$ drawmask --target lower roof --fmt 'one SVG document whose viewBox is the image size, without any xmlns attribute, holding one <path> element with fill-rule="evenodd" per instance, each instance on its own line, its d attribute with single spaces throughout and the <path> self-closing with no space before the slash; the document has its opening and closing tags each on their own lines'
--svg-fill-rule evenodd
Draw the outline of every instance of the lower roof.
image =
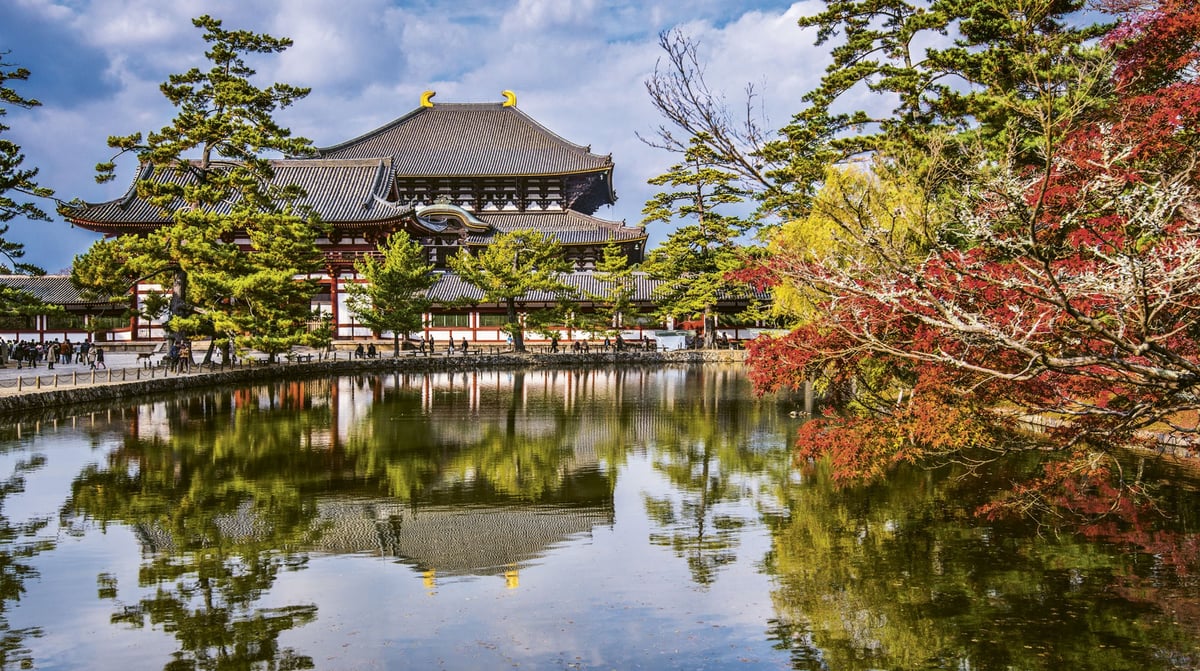
<svg viewBox="0 0 1200 671">
<path fill-rule="evenodd" d="M 42 275 L 38 276 L 20 275 L 0 275 L 0 284 L 30 293 L 45 303 L 64 306 L 87 306 L 91 307 L 124 305 L 124 303 L 113 303 L 109 301 L 85 298 L 76 287 L 72 284 L 68 275 Z"/>
<path fill-rule="evenodd" d="M 622 222 L 606 220 L 572 210 L 548 210 L 544 211 L 495 211 L 480 213 L 479 218 L 491 227 L 489 231 L 471 231 L 467 239 L 467 245 L 487 245 L 497 233 L 507 233 L 521 229 L 532 229 L 551 236 L 563 245 L 602 245 L 612 240 L 619 242 L 632 242 L 647 239 L 645 228 L 627 226 Z"/>
</svg>

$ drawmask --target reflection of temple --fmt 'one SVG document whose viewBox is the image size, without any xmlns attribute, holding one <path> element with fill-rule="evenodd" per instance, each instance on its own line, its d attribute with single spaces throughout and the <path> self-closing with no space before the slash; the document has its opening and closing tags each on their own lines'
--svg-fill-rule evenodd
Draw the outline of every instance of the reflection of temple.
<svg viewBox="0 0 1200 671">
<path fill-rule="evenodd" d="M 335 553 L 362 553 L 396 558 L 427 576 L 503 576 L 511 582 L 521 567 L 542 556 L 552 547 L 590 533 L 595 526 L 605 526 L 613 524 L 612 502 L 600 501 L 578 506 L 412 506 L 388 500 L 335 501 L 319 503 L 320 540 L 312 550 Z"/>
<path fill-rule="evenodd" d="M 295 493 L 291 521 L 299 525 L 288 546 L 306 552 L 359 553 L 395 559 L 432 583 L 440 576 L 501 576 L 516 586 L 521 568 L 558 547 L 613 523 L 615 478 L 628 452 L 689 434 L 678 422 L 702 405 L 704 417 L 719 422 L 728 402 L 718 399 L 749 396 L 724 389 L 727 384 L 745 384 L 737 369 L 681 367 L 670 369 L 533 370 L 348 376 L 339 378 L 261 384 L 232 391 L 192 395 L 138 407 L 129 420 L 129 440 L 144 441 L 147 453 L 162 456 L 145 461 L 144 468 L 182 469 L 164 483 L 195 467 L 206 473 L 238 472 L 249 476 L 238 484 L 246 499 L 212 517 L 221 539 L 235 543 L 265 541 L 273 531 L 273 507 L 257 500 L 256 486 L 284 486 Z M 147 552 L 172 551 L 175 541 L 167 530 L 145 527 L 137 530 Z M 220 454 L 193 454 L 192 446 L 221 446 Z M 277 491 L 263 491 L 266 502 L 277 499 Z"/>
</svg>

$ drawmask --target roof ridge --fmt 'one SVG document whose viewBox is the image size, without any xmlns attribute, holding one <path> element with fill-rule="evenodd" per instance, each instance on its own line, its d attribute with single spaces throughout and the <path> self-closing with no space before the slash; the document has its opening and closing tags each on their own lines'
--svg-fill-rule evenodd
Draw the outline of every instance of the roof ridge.
<svg viewBox="0 0 1200 671">
<path fill-rule="evenodd" d="M 447 111 L 468 111 L 475 110 L 515 114 L 519 120 L 537 129 L 551 140 L 571 149 L 601 160 L 605 165 L 612 166 L 612 154 L 598 154 L 593 152 L 590 145 L 584 145 L 575 143 L 549 128 L 515 105 L 495 102 L 439 102 L 430 107 L 418 107 L 395 119 L 355 137 L 333 145 L 317 148 L 311 157 L 296 159 L 298 160 L 327 159 L 326 155 L 369 140 L 406 124 L 420 116 L 433 115 Z"/>
</svg>

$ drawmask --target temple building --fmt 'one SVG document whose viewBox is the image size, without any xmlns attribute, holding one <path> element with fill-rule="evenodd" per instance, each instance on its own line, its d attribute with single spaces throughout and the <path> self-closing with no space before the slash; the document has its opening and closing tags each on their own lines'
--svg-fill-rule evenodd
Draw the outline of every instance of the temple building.
<svg viewBox="0 0 1200 671">
<path fill-rule="evenodd" d="M 594 216 L 599 207 L 615 203 L 612 158 L 558 136 L 518 109 L 513 93 L 505 91 L 502 103 L 433 103 L 434 92 L 425 92 L 417 109 L 356 138 L 317 150 L 314 156 L 273 160 L 276 184 L 300 186 L 306 194 L 301 204 L 312 209 L 328 227 L 327 235 L 317 240 L 326 260 L 313 306 L 332 316 L 336 339 L 371 337 L 372 333 L 357 324 L 345 303 L 345 285 L 358 280 L 353 263 L 364 255 L 378 254 L 378 246 L 396 231 L 404 230 L 423 245 L 441 278 L 432 295 L 443 304 L 428 315 L 426 334 L 438 339 L 503 340 L 501 306 L 479 303 L 480 293 L 446 270 L 446 260 L 459 250 L 486 247 L 497 234 L 531 228 L 557 239 L 575 269 L 568 282 L 586 288 L 607 243 L 616 241 L 634 264 L 643 259 L 647 237 L 643 228 Z M 125 195 L 113 201 L 65 207 L 60 212 L 74 225 L 111 236 L 149 231 L 169 221 L 168 214 L 137 197 L 135 181 L 152 177 L 151 169 L 145 165 Z M 154 340 L 163 336 L 162 324 L 134 316 L 127 331 L 112 332 L 111 339 Z M 637 299 L 649 305 L 652 281 L 640 278 Z M 139 287 L 140 296 L 161 291 L 156 285 Z M 448 306 L 457 299 L 465 299 L 472 309 Z M 530 310 L 539 303 L 538 297 L 529 296 Z"/>
</svg>

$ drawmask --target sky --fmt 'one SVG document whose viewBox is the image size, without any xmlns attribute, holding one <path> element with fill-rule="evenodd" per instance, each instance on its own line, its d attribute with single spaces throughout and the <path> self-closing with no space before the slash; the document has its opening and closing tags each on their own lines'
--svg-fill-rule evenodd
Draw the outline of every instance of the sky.
<svg viewBox="0 0 1200 671">
<path fill-rule="evenodd" d="M 117 179 L 105 186 L 94 183 L 94 166 L 114 156 L 106 144 L 108 136 L 154 131 L 170 123 L 176 111 L 158 89 L 169 76 L 196 67 L 207 70 L 201 33 L 190 19 L 206 13 L 221 20 L 225 29 L 245 29 L 293 39 L 294 45 L 282 54 L 247 57 L 259 87 L 275 82 L 311 87 L 310 95 L 276 116 L 279 121 L 317 146 L 328 146 L 361 135 L 415 109 L 424 90 L 437 91 L 435 102 L 501 102 L 503 90 L 515 91 L 520 109 L 565 139 L 613 156 L 617 204 L 597 211 L 596 216 L 638 224 L 644 203 L 656 190 L 646 180 L 667 170 L 676 157 L 641 142 L 662 123 L 644 88 L 662 55 L 657 35 L 677 27 L 699 43 L 710 88 L 724 93 L 734 111 L 744 107 L 747 83 L 760 94 L 765 128 L 781 128 L 802 106 L 801 97 L 818 82 L 828 61 L 827 48 L 814 46 L 814 34 L 796 26 L 798 17 L 816 12 L 824 3 L 765 0 L 490 0 L 3 0 L 0 4 L 0 52 L 5 63 L 31 70 L 29 81 L 8 83 L 21 95 L 43 103 L 32 110 L 8 109 L 6 137 L 23 148 L 26 168 L 39 168 L 37 181 L 65 201 L 101 202 L 120 197 L 132 184 L 136 165 L 128 158 L 118 163 Z M 53 273 L 64 271 L 100 236 L 71 226 L 55 214 L 53 223 L 13 220 L 7 239 L 25 244 L 27 260 Z M 648 227 L 651 247 L 661 242 L 672 229 L 655 223 Z"/>
</svg>

